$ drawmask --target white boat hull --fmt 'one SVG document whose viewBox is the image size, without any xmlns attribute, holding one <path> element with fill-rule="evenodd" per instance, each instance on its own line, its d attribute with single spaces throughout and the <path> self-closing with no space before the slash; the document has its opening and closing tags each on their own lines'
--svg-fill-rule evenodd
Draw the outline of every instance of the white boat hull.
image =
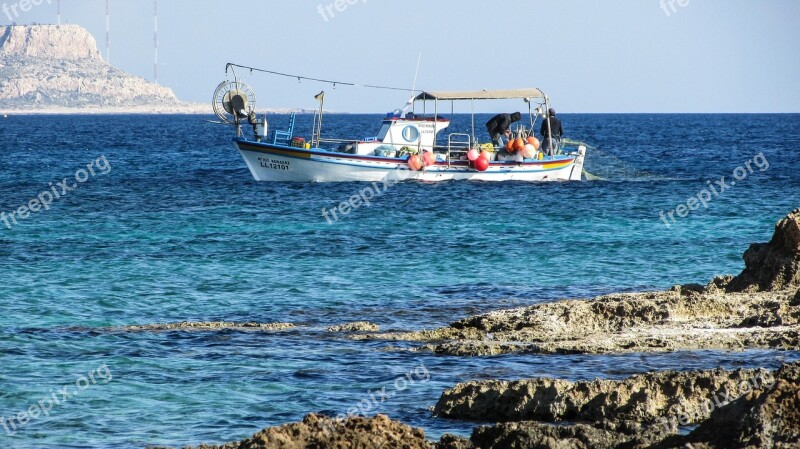
<svg viewBox="0 0 800 449">
<path fill-rule="evenodd" d="M 479 172 L 464 161 L 451 163 L 439 162 L 420 171 L 411 171 L 404 159 L 374 157 L 331 152 L 323 150 L 309 150 L 237 139 L 234 143 L 244 159 L 254 178 L 258 181 L 285 182 L 374 182 L 389 179 L 427 181 L 431 182 L 455 180 L 494 181 L 560 181 L 581 180 L 586 149 L 581 149 L 577 154 L 530 162 L 493 162 L 485 172 Z"/>
</svg>

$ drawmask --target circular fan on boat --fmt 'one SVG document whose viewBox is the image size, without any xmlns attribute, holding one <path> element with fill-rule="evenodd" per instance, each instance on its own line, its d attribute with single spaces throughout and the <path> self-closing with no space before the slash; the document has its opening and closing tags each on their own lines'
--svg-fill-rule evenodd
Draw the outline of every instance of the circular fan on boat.
<svg viewBox="0 0 800 449">
<path fill-rule="evenodd" d="M 213 101 L 213 108 L 216 115 L 223 123 L 232 124 L 238 119 L 246 118 L 250 111 L 255 110 L 256 102 L 256 98 L 255 93 L 249 85 L 239 81 L 233 82 L 225 81 L 220 84 L 215 91 Z"/>
</svg>

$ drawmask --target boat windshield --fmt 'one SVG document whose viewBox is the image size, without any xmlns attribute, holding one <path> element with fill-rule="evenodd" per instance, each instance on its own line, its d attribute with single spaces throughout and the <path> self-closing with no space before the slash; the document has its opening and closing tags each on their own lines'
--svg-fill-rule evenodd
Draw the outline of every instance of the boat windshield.
<svg viewBox="0 0 800 449">
<path fill-rule="evenodd" d="M 377 140 L 379 141 L 383 141 L 386 137 L 391 127 L 391 123 L 389 122 L 383 122 L 382 126 L 377 136 Z"/>
</svg>

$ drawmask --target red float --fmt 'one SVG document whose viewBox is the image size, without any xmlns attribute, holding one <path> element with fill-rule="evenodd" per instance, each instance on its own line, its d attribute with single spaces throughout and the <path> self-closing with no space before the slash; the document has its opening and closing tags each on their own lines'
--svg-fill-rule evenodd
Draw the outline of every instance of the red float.
<svg viewBox="0 0 800 449">
<path fill-rule="evenodd" d="M 474 161 L 474 165 L 476 170 L 481 172 L 485 172 L 489 167 L 491 163 L 484 157 L 482 156 L 480 157 Z"/>
</svg>

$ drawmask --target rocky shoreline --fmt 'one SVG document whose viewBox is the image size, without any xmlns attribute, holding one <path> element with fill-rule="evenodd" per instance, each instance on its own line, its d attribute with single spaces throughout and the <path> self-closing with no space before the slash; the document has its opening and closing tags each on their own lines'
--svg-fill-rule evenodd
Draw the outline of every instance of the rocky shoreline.
<svg viewBox="0 0 800 449">
<path fill-rule="evenodd" d="M 800 349 L 800 268 L 800 208 L 779 222 L 772 240 L 768 243 L 751 245 L 744 255 L 746 269 L 738 276 L 720 276 L 705 285 L 693 284 L 673 287 L 670 291 L 606 295 L 589 300 L 565 300 L 517 309 L 497 311 L 464 319 L 438 329 L 409 332 L 355 335 L 354 339 L 413 342 L 413 351 L 431 351 L 437 354 L 460 356 L 483 356 L 510 353 L 561 354 L 596 354 L 632 352 L 659 352 L 683 350 L 735 350 L 751 348 L 764 348 L 794 350 Z"/>
<path fill-rule="evenodd" d="M 244 441 L 197 449 L 319 448 L 536 449 L 575 448 L 646 449 L 800 448 L 800 361 L 773 370 L 757 369 L 649 372 L 618 380 L 571 381 L 548 378 L 501 381 L 464 382 L 445 391 L 432 411 L 438 418 L 499 423 L 475 428 L 469 439 L 446 435 L 437 442 L 426 441 L 423 431 L 406 426 L 381 415 L 371 418 L 353 416 L 339 420 L 309 414 L 303 422 L 265 429 Z M 729 350 L 763 348 L 798 350 L 800 339 L 800 208 L 779 222 L 771 242 L 752 245 L 744 255 L 746 269 L 738 276 L 718 277 L 707 285 L 679 285 L 668 291 L 609 295 L 590 300 L 568 300 L 518 309 L 493 312 L 461 320 L 441 329 L 396 333 L 379 333 L 372 323 L 354 323 L 328 328 L 355 340 L 405 341 L 416 345 L 412 350 L 455 356 L 481 356 L 507 353 L 584 354 L 714 349 Z"/>
<path fill-rule="evenodd" d="M 302 422 L 267 428 L 245 440 L 219 445 L 202 445 L 193 449 L 308 449 L 312 448 L 359 449 L 401 448 L 406 449 L 547 449 L 676 449 L 689 447 L 706 449 L 765 448 L 800 448 L 800 366 L 799 362 L 785 365 L 774 372 L 763 370 L 713 370 L 682 373 L 672 372 L 642 374 L 620 381 L 598 381 L 577 383 L 548 379 L 539 379 L 499 384 L 493 381 L 463 384 L 445 392 L 436 407 L 438 416 L 459 410 L 458 418 L 507 421 L 498 424 L 476 428 L 469 439 L 446 435 L 437 442 L 427 441 L 423 430 L 410 427 L 381 415 L 371 418 L 356 416 L 341 420 L 310 414 Z M 700 423 L 690 433 L 678 434 L 679 427 Z"/>
</svg>

